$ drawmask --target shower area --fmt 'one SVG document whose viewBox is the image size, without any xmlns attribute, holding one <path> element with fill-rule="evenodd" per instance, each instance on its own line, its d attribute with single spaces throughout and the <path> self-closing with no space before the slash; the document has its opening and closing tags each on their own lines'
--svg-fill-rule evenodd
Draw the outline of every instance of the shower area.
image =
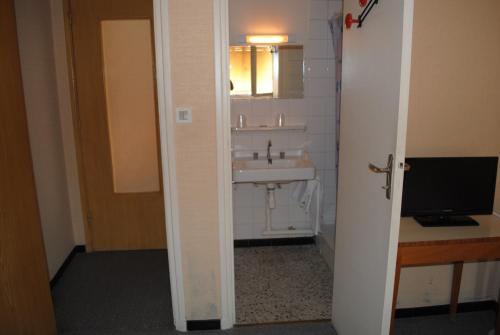
<svg viewBox="0 0 500 335">
<path fill-rule="evenodd" d="M 333 190 L 327 189 L 326 198 L 331 197 L 332 201 L 328 201 L 322 200 L 317 240 L 316 242 L 323 256 L 333 271 L 334 255 L 335 230 L 336 210 L 336 199 L 337 193 L 340 140 L 340 129 L 341 91 L 342 83 L 341 79 L 342 63 L 342 44 L 343 22 L 343 15 L 341 10 L 334 12 L 328 19 L 328 25 L 330 30 L 332 46 L 335 78 L 335 90 L 332 109 L 332 114 L 334 115 L 335 129 L 335 137 L 334 152 L 335 160 L 334 183 Z"/>
<path fill-rule="evenodd" d="M 331 319 L 338 157 L 339 139 L 342 38 L 342 0 L 230 0 L 229 13 L 232 141 L 233 161 L 233 216 L 236 312 L 236 324 L 242 325 Z M 315 167 L 313 180 L 272 183 L 238 182 L 235 176 L 235 161 L 251 160 L 253 164 L 278 164 L 290 156 L 305 154 Z M 288 67 L 300 70 L 300 80 L 292 84 L 283 85 L 286 76 L 280 73 Z M 275 39 L 279 37 L 287 41 L 278 45 L 252 44 L 251 38 L 271 36 Z M 266 86 L 264 66 L 267 57 L 272 63 L 272 70 L 279 83 L 270 82 Z M 282 59 L 293 60 L 284 65 Z"/>
</svg>

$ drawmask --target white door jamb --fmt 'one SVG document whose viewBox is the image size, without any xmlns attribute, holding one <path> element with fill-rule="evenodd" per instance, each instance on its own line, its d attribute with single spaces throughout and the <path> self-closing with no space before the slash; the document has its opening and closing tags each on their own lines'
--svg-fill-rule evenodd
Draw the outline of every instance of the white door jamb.
<svg viewBox="0 0 500 335">
<path fill-rule="evenodd" d="M 161 148 L 161 152 L 165 209 L 165 218 L 171 291 L 173 315 L 176 331 L 187 331 L 186 322 L 181 253 L 181 246 L 176 178 L 175 150 L 173 109 L 172 104 L 171 77 L 169 37 L 168 0 L 154 0 L 154 29 L 158 107 Z"/>
</svg>

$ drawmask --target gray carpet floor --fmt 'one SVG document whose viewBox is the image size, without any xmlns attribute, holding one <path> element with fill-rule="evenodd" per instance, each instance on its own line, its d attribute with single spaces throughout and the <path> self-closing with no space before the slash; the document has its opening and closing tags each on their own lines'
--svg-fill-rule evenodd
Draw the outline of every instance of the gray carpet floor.
<svg viewBox="0 0 500 335">
<path fill-rule="evenodd" d="M 399 335 L 481 335 L 488 335 L 495 325 L 495 314 L 492 310 L 485 312 L 458 313 L 455 321 L 450 320 L 449 315 L 444 315 L 421 317 L 396 319 L 396 334 Z"/>
<path fill-rule="evenodd" d="M 151 251 L 100 252 L 83 254 L 77 254 L 53 289 L 53 298 L 58 329 L 60 334 L 131 334 L 164 332 L 173 329 L 167 251 Z"/>
<path fill-rule="evenodd" d="M 174 330 L 172 317 L 167 255 L 165 251 L 132 251 L 128 252 L 111 252 L 80 254 L 75 257 L 53 290 L 53 297 L 59 334 L 68 335 L 175 335 L 182 334 Z M 450 321 L 446 315 L 441 316 L 399 319 L 396 323 L 396 335 L 487 335 L 489 330 L 494 327 L 494 312 L 458 313 L 456 321 Z M 229 331 L 201 331 L 192 333 L 207 335 L 282 335 L 337 335 L 328 320 L 324 322 L 309 322 L 237 327 Z"/>
</svg>

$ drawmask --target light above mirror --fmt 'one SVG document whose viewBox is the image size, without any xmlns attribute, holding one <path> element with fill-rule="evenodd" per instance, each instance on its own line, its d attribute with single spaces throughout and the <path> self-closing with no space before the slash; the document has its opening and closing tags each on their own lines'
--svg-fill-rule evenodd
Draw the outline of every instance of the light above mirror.
<svg viewBox="0 0 500 335">
<path fill-rule="evenodd" d="M 265 44 L 272 45 L 286 43 L 288 42 L 288 35 L 247 35 L 246 38 L 246 43 L 249 44 Z"/>
</svg>

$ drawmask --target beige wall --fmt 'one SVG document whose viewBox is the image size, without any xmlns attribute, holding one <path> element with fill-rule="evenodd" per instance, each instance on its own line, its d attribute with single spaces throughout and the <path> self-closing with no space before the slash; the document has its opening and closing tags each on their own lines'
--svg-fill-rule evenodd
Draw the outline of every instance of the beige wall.
<svg viewBox="0 0 500 335">
<path fill-rule="evenodd" d="M 43 233 L 50 277 L 52 277 L 73 248 L 74 244 L 67 190 L 64 157 L 58 110 L 58 101 L 53 50 L 49 0 L 15 0 L 21 63 L 23 81 L 33 163 Z"/>
<path fill-rule="evenodd" d="M 462 0 L 416 0 L 415 7 L 410 104 L 409 111 L 407 143 L 407 157 L 416 156 L 459 156 L 500 155 L 500 21 L 498 17 L 500 10 L 500 2 L 496 0 L 480 0 L 472 6 L 470 1 Z M 451 277 L 451 267 L 439 267 L 405 270 L 403 274 L 399 299 L 400 306 L 430 305 L 448 302 Z M 465 270 L 461 296 L 462 301 L 496 298 L 496 291 L 500 277 L 500 271 L 495 271 L 495 266 L 481 265 L 468 265 Z M 498 178 L 495 205 L 496 212 L 500 212 L 500 178 Z"/>
<path fill-rule="evenodd" d="M 220 278 L 217 197 L 215 86 L 213 36 L 213 0 L 171 0 L 169 9 L 171 42 L 170 47 L 174 106 L 191 106 L 193 111 L 193 124 L 177 124 L 175 128 L 176 161 L 180 219 L 180 231 L 182 243 L 182 253 L 186 315 L 187 320 L 220 318 Z"/>
<path fill-rule="evenodd" d="M 67 59 L 66 37 L 65 32 L 64 17 L 63 0 L 50 0 L 51 8 L 51 14 L 55 68 L 57 83 L 57 91 L 60 122 L 66 172 L 67 187 L 71 215 L 71 219 L 75 244 L 80 245 L 85 245 L 85 237 L 83 216 L 81 204 L 77 157 L 72 114 L 71 103 L 70 83 Z"/>
</svg>

